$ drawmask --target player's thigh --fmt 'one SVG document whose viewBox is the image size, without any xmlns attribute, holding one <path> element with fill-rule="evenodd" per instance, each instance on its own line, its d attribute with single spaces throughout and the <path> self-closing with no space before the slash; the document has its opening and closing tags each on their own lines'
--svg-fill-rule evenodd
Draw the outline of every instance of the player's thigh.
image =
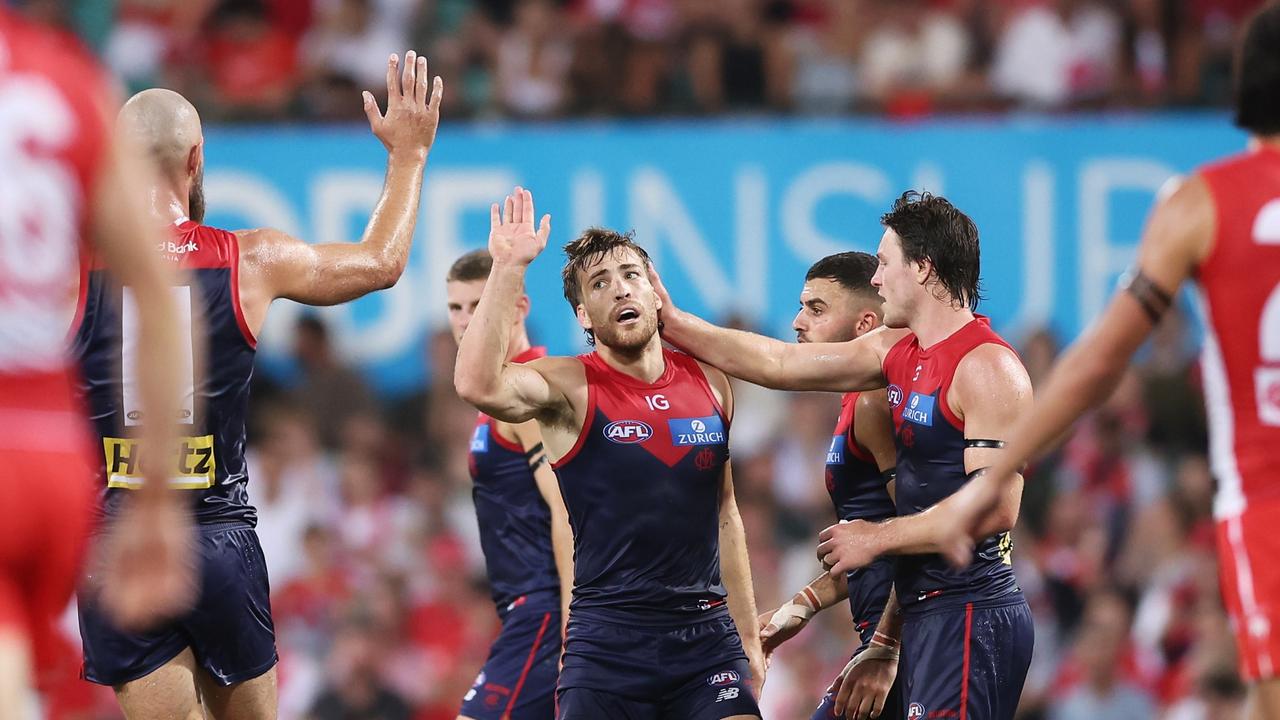
<svg viewBox="0 0 1280 720">
<path fill-rule="evenodd" d="M 185 649 L 160 667 L 143 677 L 115 686 L 116 697 L 127 720 L 151 720 L 155 718 L 173 718 L 177 720 L 202 720 L 203 715 L 197 690 L 196 677 L 197 669 L 195 659 L 191 649 Z"/>
<path fill-rule="evenodd" d="M 203 670 L 198 670 L 196 676 L 209 720 L 274 720 L 277 716 L 278 696 L 277 670 L 274 666 L 260 676 L 224 687 Z"/>
<path fill-rule="evenodd" d="M 462 702 L 459 715 L 472 720 L 551 720 L 554 716 L 554 695 L 558 678 L 558 668 L 561 646 L 559 633 L 560 615 L 554 611 L 526 611 L 522 607 L 506 617 L 502 631 L 491 647 L 488 658 Z"/>
</svg>

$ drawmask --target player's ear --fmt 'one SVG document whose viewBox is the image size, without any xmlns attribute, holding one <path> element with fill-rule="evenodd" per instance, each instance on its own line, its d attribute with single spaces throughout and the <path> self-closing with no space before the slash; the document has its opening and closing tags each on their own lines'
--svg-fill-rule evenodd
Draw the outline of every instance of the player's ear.
<svg viewBox="0 0 1280 720">
<path fill-rule="evenodd" d="M 194 178 L 199 175 L 203 162 L 203 142 L 199 142 L 193 146 L 189 151 L 186 166 L 188 177 Z"/>
<path fill-rule="evenodd" d="M 594 330 L 590 319 L 585 310 L 585 306 L 582 304 L 578 304 L 575 309 L 575 313 L 579 324 L 582 329 L 587 331 Z"/>
<path fill-rule="evenodd" d="M 876 313 L 869 310 L 862 312 L 857 324 L 855 331 L 855 337 L 860 336 L 874 329 L 879 323 L 879 318 Z"/>
<path fill-rule="evenodd" d="M 531 302 L 528 295 L 521 295 L 516 302 L 516 306 L 518 313 L 518 320 L 522 321 L 527 318 L 531 308 Z"/>
</svg>

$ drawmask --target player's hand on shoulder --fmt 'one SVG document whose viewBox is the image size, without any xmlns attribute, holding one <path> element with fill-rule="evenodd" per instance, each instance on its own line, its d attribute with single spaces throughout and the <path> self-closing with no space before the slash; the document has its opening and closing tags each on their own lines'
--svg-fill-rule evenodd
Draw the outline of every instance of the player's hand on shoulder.
<svg viewBox="0 0 1280 720">
<path fill-rule="evenodd" d="M 503 265 L 523 267 L 529 265 L 546 246 L 550 231 L 550 214 L 544 214 L 536 230 L 534 224 L 535 213 L 533 199 L 530 191 L 518 186 L 506 197 L 501 207 L 495 202 L 491 207 L 491 229 L 489 239 L 489 250 L 495 265 Z"/>
<path fill-rule="evenodd" d="M 443 88 L 441 77 L 430 78 L 426 59 L 417 55 L 413 50 L 405 53 L 402 69 L 398 56 L 393 54 L 388 58 L 387 77 L 387 108 L 385 114 L 381 112 L 372 94 L 366 90 L 363 94 L 364 108 L 374 135 L 383 143 L 389 153 L 410 152 L 425 158 L 435 139 L 439 120 L 439 111 Z"/>
</svg>

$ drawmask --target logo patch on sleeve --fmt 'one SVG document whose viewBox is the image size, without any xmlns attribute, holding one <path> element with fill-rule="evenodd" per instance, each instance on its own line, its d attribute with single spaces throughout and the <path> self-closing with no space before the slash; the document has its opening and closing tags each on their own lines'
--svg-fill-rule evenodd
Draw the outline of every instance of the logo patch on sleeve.
<svg viewBox="0 0 1280 720">
<path fill-rule="evenodd" d="M 489 440 L 489 426 L 487 423 L 476 427 L 470 442 L 470 452 L 475 453 L 483 453 L 487 452 Z"/>
<path fill-rule="evenodd" d="M 691 446 L 720 444 L 725 442 L 725 434 L 721 418 L 717 414 L 705 417 L 672 419 L 668 421 L 673 444 L 677 446 Z"/>
<path fill-rule="evenodd" d="M 826 464 L 831 465 L 840 465 L 844 464 L 844 435 L 834 435 L 832 439 L 826 458 Z"/>
<path fill-rule="evenodd" d="M 912 391 L 907 401 L 906 406 L 902 411 L 902 418 L 918 425 L 927 426 L 932 426 L 934 413 L 935 397 L 930 395 L 925 395 Z"/>
</svg>

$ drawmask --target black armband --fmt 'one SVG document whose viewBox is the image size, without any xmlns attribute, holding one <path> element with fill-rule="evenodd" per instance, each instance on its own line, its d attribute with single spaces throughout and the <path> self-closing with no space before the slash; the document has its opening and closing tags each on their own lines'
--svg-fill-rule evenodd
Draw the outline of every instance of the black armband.
<svg viewBox="0 0 1280 720">
<path fill-rule="evenodd" d="M 535 456 L 543 451 L 544 446 L 542 442 L 539 442 L 531 448 L 525 451 L 524 456 L 532 462 Z"/>
<path fill-rule="evenodd" d="M 529 467 L 531 471 L 535 471 L 544 464 L 548 462 L 547 456 L 544 454 L 540 454 L 539 456 L 529 461 Z"/>
<path fill-rule="evenodd" d="M 1121 289 L 1127 292 L 1138 302 L 1153 324 L 1158 324 L 1165 313 L 1171 307 L 1173 300 L 1172 295 L 1159 286 L 1139 269 L 1135 268 L 1129 271 L 1121 278 L 1120 285 Z"/>
<path fill-rule="evenodd" d="M 970 481 L 976 479 L 981 476 L 987 473 L 989 467 L 983 467 L 974 470 L 966 475 L 966 480 Z"/>
<path fill-rule="evenodd" d="M 881 476 L 885 483 L 887 484 L 896 480 L 896 467 L 887 469 L 881 472 Z"/>
<path fill-rule="evenodd" d="M 965 438 L 965 448 L 990 449 L 1002 449 L 1006 446 L 1006 441 L 991 439 Z"/>
</svg>

